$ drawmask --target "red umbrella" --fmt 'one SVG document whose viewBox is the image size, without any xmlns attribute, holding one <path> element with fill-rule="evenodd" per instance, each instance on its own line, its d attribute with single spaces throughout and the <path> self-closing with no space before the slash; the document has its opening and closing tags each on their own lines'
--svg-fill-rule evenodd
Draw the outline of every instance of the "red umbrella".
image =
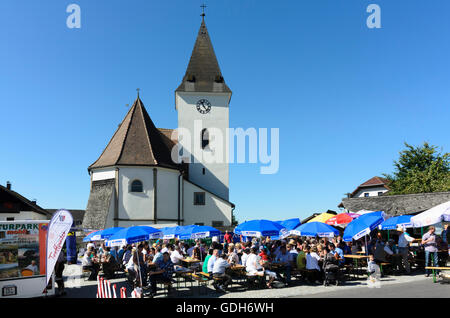
<svg viewBox="0 0 450 318">
<path fill-rule="evenodd" d="M 325 223 L 329 225 L 334 225 L 347 224 L 353 221 L 354 217 L 350 214 L 346 213 L 341 213 L 327 220 Z"/>
</svg>

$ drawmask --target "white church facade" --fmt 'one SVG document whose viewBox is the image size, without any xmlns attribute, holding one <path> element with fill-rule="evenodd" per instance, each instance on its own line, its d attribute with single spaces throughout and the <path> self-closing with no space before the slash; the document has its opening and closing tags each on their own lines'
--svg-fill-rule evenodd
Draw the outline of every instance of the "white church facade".
<svg viewBox="0 0 450 318">
<path fill-rule="evenodd" d="M 83 228 L 100 229 L 115 226 L 149 225 L 157 227 L 196 224 L 218 227 L 226 227 L 231 225 L 234 206 L 229 200 L 229 167 L 228 160 L 211 163 L 200 158 L 194 158 L 194 154 L 216 151 L 223 153 L 224 159 L 228 154 L 228 141 L 224 140 L 219 149 L 209 147 L 208 130 L 219 130 L 226 137 L 226 131 L 229 126 L 229 104 L 231 97 L 231 91 L 225 83 L 203 18 L 186 72 L 181 83 L 175 92 L 175 100 L 178 117 L 178 128 L 183 128 L 191 132 L 192 140 L 180 138 L 174 130 L 157 128 L 147 112 L 139 95 L 100 156 L 88 169 L 91 180 L 91 190 L 83 222 Z M 203 128 L 198 136 L 194 135 L 196 122 L 201 124 Z M 171 155 L 174 148 L 181 160 L 174 162 Z"/>
</svg>

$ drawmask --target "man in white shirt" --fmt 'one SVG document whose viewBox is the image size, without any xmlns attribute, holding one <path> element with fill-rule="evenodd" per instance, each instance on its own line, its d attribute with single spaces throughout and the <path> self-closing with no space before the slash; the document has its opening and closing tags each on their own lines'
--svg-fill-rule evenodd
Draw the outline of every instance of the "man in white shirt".
<svg viewBox="0 0 450 318">
<path fill-rule="evenodd" d="M 29 265 L 24 269 L 28 269 L 32 271 L 33 273 L 33 275 L 39 274 L 39 270 L 35 260 L 32 260 L 30 265 Z M 61 252 L 60 254 L 62 254 Z"/>
<path fill-rule="evenodd" d="M 208 273 L 211 274 L 213 273 L 213 269 L 214 265 L 215 262 L 218 257 L 219 251 L 218 249 L 214 249 L 212 256 L 209 258 L 207 266 Z"/>
<path fill-rule="evenodd" d="M 230 267 L 230 265 L 227 260 L 227 256 L 224 252 L 220 257 L 215 260 L 213 267 L 213 276 L 220 279 L 219 283 L 214 282 L 213 285 L 216 289 L 221 291 L 225 291 L 225 289 L 231 281 L 231 277 L 225 273 L 226 268 Z"/>
<path fill-rule="evenodd" d="M 178 246 L 176 246 L 174 250 L 171 252 L 170 257 L 171 260 L 174 265 L 181 265 L 181 261 L 184 257 L 183 256 L 180 252 L 180 247 Z"/>
<path fill-rule="evenodd" d="M 409 252 L 409 246 L 412 241 L 414 241 L 414 238 L 413 238 L 407 233 L 403 227 L 399 227 L 397 230 L 400 234 L 398 242 L 399 252 L 402 258 L 402 264 L 408 274 L 410 274 L 410 264 L 408 260 Z"/>
</svg>

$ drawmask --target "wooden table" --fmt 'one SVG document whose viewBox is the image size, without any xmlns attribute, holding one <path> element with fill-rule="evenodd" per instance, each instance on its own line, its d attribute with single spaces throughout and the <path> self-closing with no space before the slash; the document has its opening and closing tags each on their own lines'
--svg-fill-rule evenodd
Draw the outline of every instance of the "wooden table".
<svg viewBox="0 0 450 318">
<path fill-rule="evenodd" d="M 356 279 L 357 277 L 356 272 L 360 267 L 358 265 L 358 261 L 364 259 L 366 259 L 370 256 L 366 255 L 359 255 L 347 254 L 349 255 L 344 255 L 344 258 L 354 259 L 354 278 Z"/>
<path fill-rule="evenodd" d="M 436 271 L 434 270 L 450 270 L 450 267 L 436 267 L 432 266 L 434 267 L 425 267 L 425 269 L 431 269 L 433 274 L 433 282 L 435 283 L 437 282 L 436 275 Z"/>
</svg>

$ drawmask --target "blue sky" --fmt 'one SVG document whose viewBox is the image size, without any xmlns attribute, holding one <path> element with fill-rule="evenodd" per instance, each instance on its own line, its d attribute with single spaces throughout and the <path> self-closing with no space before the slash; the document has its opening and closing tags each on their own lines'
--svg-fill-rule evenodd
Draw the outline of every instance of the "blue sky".
<svg viewBox="0 0 450 318">
<path fill-rule="evenodd" d="M 233 92 L 230 108 L 231 127 L 280 128 L 280 169 L 276 175 L 260 175 L 258 165 L 232 164 L 230 179 L 230 200 L 236 204 L 236 217 L 241 221 L 256 218 L 280 219 L 305 216 L 337 207 L 343 195 L 375 175 L 392 172 L 393 164 L 405 141 L 415 145 L 427 141 L 450 151 L 448 124 L 450 116 L 450 36 L 449 1 L 389 0 L 292 0 L 274 1 L 252 0 L 209 0 L 206 21 L 225 80 Z M 89 193 L 89 178 L 87 167 L 96 160 L 127 112 L 126 104 L 132 104 L 138 87 L 147 110 L 158 127 L 176 128 L 177 116 L 174 106 L 174 91 L 183 77 L 201 21 L 199 7 L 202 1 L 192 0 L 149 1 L 89 0 L 54 1 L 4 0 L 0 2 L 0 109 L 1 127 L 0 184 L 10 180 L 15 190 L 46 208 L 85 209 Z M 72 3 L 80 5 L 82 12 L 82 29 L 68 29 L 66 7 Z M 371 2 L 381 6 L 382 29 L 368 29 L 366 8 Z"/>
</svg>

